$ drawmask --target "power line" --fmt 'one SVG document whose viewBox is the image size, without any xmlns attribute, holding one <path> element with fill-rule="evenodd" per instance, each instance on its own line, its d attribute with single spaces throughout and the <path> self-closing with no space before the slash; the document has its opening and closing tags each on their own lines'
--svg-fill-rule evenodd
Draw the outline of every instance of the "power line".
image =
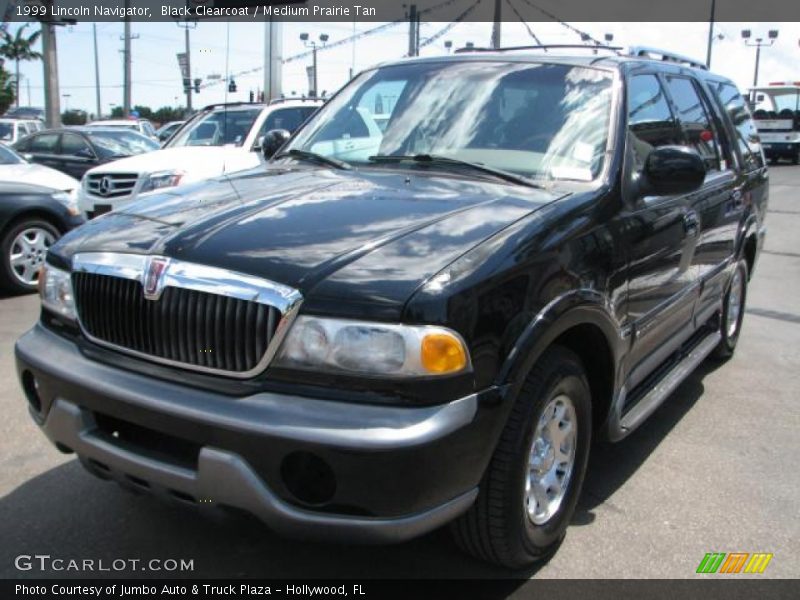
<svg viewBox="0 0 800 600">
<path fill-rule="evenodd" d="M 556 15 L 538 6 L 529 0 L 521 0 L 539 12 L 551 19 L 559 23 L 566 28 L 580 36 L 582 41 L 590 41 L 598 45 L 605 45 L 605 43 L 594 38 L 589 34 L 573 26 L 557 17 Z"/>
<path fill-rule="evenodd" d="M 419 44 L 420 48 L 430 45 L 443 36 L 461 22 L 474 10 L 480 5 L 483 0 L 478 0 L 455 18 L 453 22 L 450 23 L 440 30 Z"/>
<path fill-rule="evenodd" d="M 537 45 L 542 45 L 540 40 L 533 31 L 516 7 L 510 0 L 506 0 L 507 3 L 512 10 L 527 30 L 530 36 L 533 38 Z"/>
</svg>

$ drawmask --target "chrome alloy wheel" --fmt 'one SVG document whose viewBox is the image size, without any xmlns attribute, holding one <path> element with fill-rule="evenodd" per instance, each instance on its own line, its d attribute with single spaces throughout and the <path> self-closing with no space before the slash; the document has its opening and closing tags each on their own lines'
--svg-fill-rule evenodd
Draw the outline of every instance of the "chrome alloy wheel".
<svg viewBox="0 0 800 600">
<path fill-rule="evenodd" d="M 528 517 L 536 525 L 542 525 L 552 518 L 559 508 L 566 494 L 575 462 L 577 438 L 577 420 L 574 404 L 568 396 L 562 394 L 549 401 L 537 423 L 529 456 L 525 487 L 525 500 Z"/>
<path fill-rule="evenodd" d="M 727 329 L 726 334 L 729 339 L 735 337 L 739 326 L 740 313 L 742 308 L 743 284 L 742 271 L 738 267 L 735 271 L 729 288 L 727 302 L 727 314 L 726 319 Z"/>
<path fill-rule="evenodd" d="M 35 285 L 38 279 L 38 273 L 44 262 L 48 250 L 56 241 L 55 236 L 48 230 L 35 226 L 24 229 L 16 236 L 11 245 L 9 258 L 12 273 L 19 282 L 28 286 Z"/>
</svg>

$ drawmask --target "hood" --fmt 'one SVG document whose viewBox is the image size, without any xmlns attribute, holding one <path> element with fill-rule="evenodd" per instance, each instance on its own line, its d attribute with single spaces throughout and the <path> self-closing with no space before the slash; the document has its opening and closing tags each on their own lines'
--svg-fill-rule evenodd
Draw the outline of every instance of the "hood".
<svg viewBox="0 0 800 600">
<path fill-rule="evenodd" d="M 0 165 L 0 181 L 26 183 L 34 182 L 38 186 L 63 191 L 68 191 L 77 189 L 80 185 L 78 181 L 72 177 L 61 172 L 41 165 L 24 163 L 9 165 Z"/>
<path fill-rule="evenodd" d="M 155 195 L 93 221 L 64 238 L 56 250 L 66 258 L 77 251 L 111 251 L 158 254 L 262 277 L 300 289 L 304 296 L 304 311 L 320 311 L 337 299 L 347 299 L 347 304 L 381 318 L 394 318 L 416 288 L 482 240 L 558 197 L 542 190 L 472 180 L 422 175 L 398 170 L 349 172 L 319 169 L 285 170 L 260 168 L 233 178 L 222 178 Z"/>
<path fill-rule="evenodd" d="M 240 147 L 228 146 L 221 147 L 213 146 L 190 146 L 163 149 L 136 155 L 113 161 L 90 169 L 87 173 L 149 173 L 166 170 L 177 170 L 186 171 L 188 179 L 210 178 L 226 173 L 254 167 L 259 164 L 258 153 L 248 151 Z"/>
</svg>

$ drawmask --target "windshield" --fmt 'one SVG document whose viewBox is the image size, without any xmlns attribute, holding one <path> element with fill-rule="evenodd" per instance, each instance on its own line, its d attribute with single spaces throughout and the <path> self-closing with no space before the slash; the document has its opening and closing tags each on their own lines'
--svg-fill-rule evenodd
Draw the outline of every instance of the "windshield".
<svg viewBox="0 0 800 600">
<path fill-rule="evenodd" d="M 118 131 L 88 131 L 86 132 L 96 150 L 101 157 L 106 158 L 113 156 L 127 156 L 156 150 L 160 147 L 158 143 L 142 135 L 122 129 Z"/>
<path fill-rule="evenodd" d="M 392 66 L 364 73 L 321 109 L 287 148 L 308 151 L 356 165 L 371 164 L 370 156 L 399 156 L 433 155 L 471 162 L 538 180 L 563 179 L 590 181 L 599 175 L 603 167 L 607 143 L 611 108 L 612 76 L 609 71 L 565 65 L 476 61 L 453 63 L 422 63 Z"/>
<path fill-rule="evenodd" d="M 5 165 L 20 164 L 26 162 L 12 150 L 3 145 L 0 145 L 0 165 Z"/>
<path fill-rule="evenodd" d="M 800 88 L 795 89 L 771 90 L 757 90 L 757 113 L 756 118 L 792 118 L 798 110 L 800 112 Z"/>
<path fill-rule="evenodd" d="M 230 145 L 241 146 L 245 141 L 255 121 L 262 111 L 262 107 L 228 110 L 215 110 L 201 116 L 189 123 L 170 140 L 166 147 L 197 146 L 219 146 Z"/>
<path fill-rule="evenodd" d="M 4 122 L 0 124 L 0 140 L 8 141 L 14 139 L 14 124 L 12 123 Z"/>
</svg>

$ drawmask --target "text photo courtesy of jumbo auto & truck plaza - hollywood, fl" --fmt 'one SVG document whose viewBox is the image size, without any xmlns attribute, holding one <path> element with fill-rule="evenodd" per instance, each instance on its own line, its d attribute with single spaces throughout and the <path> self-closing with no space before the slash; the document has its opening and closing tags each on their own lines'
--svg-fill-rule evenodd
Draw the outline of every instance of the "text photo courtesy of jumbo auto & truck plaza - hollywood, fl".
<svg viewBox="0 0 800 600">
<path fill-rule="evenodd" d="M 0 0 L 0 517 L 0 598 L 511 598 L 795 598 L 800 570 L 800 404 L 800 199 L 800 5 L 773 0 L 675 0 L 666 4 L 628 0 Z"/>
</svg>

